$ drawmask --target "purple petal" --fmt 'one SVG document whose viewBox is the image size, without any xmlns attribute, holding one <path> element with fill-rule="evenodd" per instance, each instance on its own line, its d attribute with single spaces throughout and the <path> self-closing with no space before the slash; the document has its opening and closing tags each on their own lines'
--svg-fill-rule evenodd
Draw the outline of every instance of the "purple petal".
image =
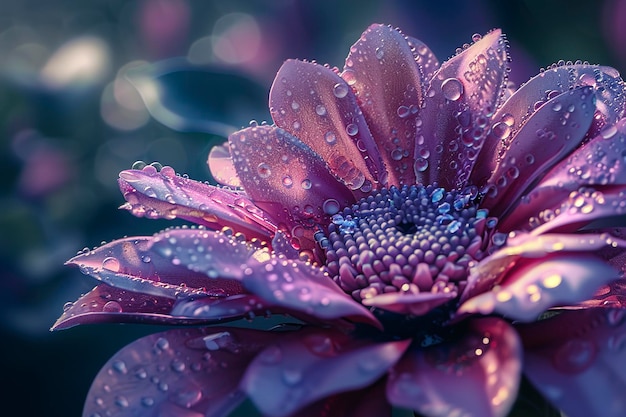
<svg viewBox="0 0 626 417">
<path fill-rule="evenodd" d="M 227 142 L 220 146 L 215 146 L 211 148 L 207 161 L 208 168 L 215 179 L 220 184 L 235 188 L 240 188 L 242 185 L 239 179 L 230 154 L 229 144 Z"/>
<path fill-rule="evenodd" d="M 540 106 L 557 95 L 582 86 L 589 86 L 594 88 L 596 99 L 594 121 L 588 137 L 593 137 L 606 125 L 611 125 L 621 118 L 626 98 L 623 93 L 623 87 L 621 79 L 617 71 L 612 68 L 593 65 L 577 65 L 555 67 L 541 73 L 522 85 L 502 106 L 496 113 L 493 118 L 494 123 L 483 147 L 471 176 L 473 184 L 482 184 L 495 168 L 497 160 L 493 155 L 499 155 L 503 140 L 514 137 L 523 125 L 527 122 Z"/>
<path fill-rule="evenodd" d="M 175 219 L 181 218 L 219 231 L 223 226 L 228 226 L 239 232 L 245 233 L 248 238 L 259 238 L 265 240 L 276 230 L 276 226 L 267 214 L 253 204 L 245 194 L 209 185 L 176 175 L 171 167 L 164 167 L 159 173 L 151 165 L 141 170 L 129 170 L 120 172 L 119 186 L 127 202 L 122 208 L 126 208 L 139 217 Z"/>
<path fill-rule="evenodd" d="M 330 224 L 330 216 L 354 201 L 349 190 L 330 173 L 324 161 L 307 146 L 281 128 L 263 125 L 247 128 L 231 135 L 229 140 L 235 168 L 246 191 L 255 204 L 274 216 L 281 226 L 285 226 L 294 240 L 300 240 L 299 249 L 313 249 L 317 246 L 313 238 L 315 224 Z"/>
<path fill-rule="evenodd" d="M 601 286 L 591 298 L 580 303 L 579 306 L 583 308 L 595 307 L 612 308 L 619 308 L 626 309 L 626 279 L 622 278 L 611 282 L 605 285 Z"/>
<path fill-rule="evenodd" d="M 626 241 L 612 236 L 608 233 L 596 234 L 557 234 L 557 233 L 538 235 L 531 233 L 516 232 L 508 237 L 507 245 L 482 260 L 478 264 L 471 268 L 468 283 L 461 297 L 461 301 L 465 301 L 486 291 L 492 290 L 494 286 L 502 282 L 506 273 L 512 270 L 515 274 L 515 268 L 519 268 L 525 262 L 522 258 L 537 259 L 555 254 L 567 252 L 598 252 L 605 248 L 626 247 Z"/>
<path fill-rule="evenodd" d="M 233 318 L 240 318 L 246 316 L 251 318 L 260 313 L 264 313 L 272 307 L 259 297 L 254 295 L 246 294 L 235 295 L 218 299 L 207 297 L 195 299 L 184 299 L 178 300 L 172 311 L 172 315 L 213 322 L 218 321 L 222 321 Z"/>
<path fill-rule="evenodd" d="M 392 417 L 392 410 L 391 406 L 386 399 L 384 380 L 378 380 L 380 381 L 363 389 L 340 393 L 323 399 L 296 412 L 292 417 L 316 417 L 325 416 L 332 417 L 336 416 L 347 417 Z"/>
<path fill-rule="evenodd" d="M 468 48 L 444 63 L 431 80 L 425 100 L 425 104 L 419 115 L 417 122 L 418 127 L 415 152 L 415 170 L 418 182 L 426 184 L 438 182 L 439 186 L 449 189 L 461 187 L 466 183 L 479 150 L 487 134 L 490 119 L 500 103 L 506 79 L 508 56 L 506 43 L 500 31 L 496 30 L 488 34 Z"/>
<path fill-rule="evenodd" d="M 264 415 L 276 417 L 289 415 L 312 402 L 336 393 L 362 388 L 374 383 L 399 359 L 409 344 L 410 340 L 374 344 L 368 345 L 353 339 L 345 334 L 331 330 L 312 329 L 303 331 L 275 344 L 270 346 L 260 353 L 250 365 L 241 383 L 241 387 Z"/>
<path fill-rule="evenodd" d="M 82 272 L 95 278 L 113 287 L 143 294 L 174 299 L 186 296 L 207 296 L 222 297 L 242 293 L 243 289 L 235 279 L 242 274 L 238 266 L 248 257 L 247 253 L 235 252 L 223 233 L 199 229 L 181 229 L 162 232 L 152 237 L 133 237 L 117 240 L 93 250 L 79 255 L 71 259 L 66 263 L 79 266 Z M 163 254 L 154 248 L 155 243 L 165 240 L 176 250 L 176 239 L 180 236 L 201 234 L 211 237 L 210 246 L 196 247 L 198 252 L 207 251 L 206 256 L 212 259 L 212 264 L 215 279 L 209 279 L 204 272 L 191 271 L 174 259 L 173 254 Z M 248 251 L 255 250 L 248 247 Z"/>
<path fill-rule="evenodd" d="M 422 74 L 422 84 L 426 86 L 439 68 L 440 64 L 436 56 L 425 43 L 415 38 L 408 36 L 406 39 L 413 53 L 415 61 L 420 69 Z"/>
<path fill-rule="evenodd" d="M 397 30 L 385 25 L 372 25 L 363 33 L 361 37 L 351 48 L 341 76 L 354 90 L 361 109 L 388 171 L 388 185 L 414 184 L 413 155 L 414 151 L 417 113 L 422 103 L 425 88 L 420 68 L 416 63 L 407 39 Z"/>
<path fill-rule="evenodd" d="M 236 328 L 190 328 L 172 330 L 144 337 L 125 347 L 109 360 L 99 373 L 92 385 L 86 401 L 83 416 L 112 415 L 123 417 L 140 415 L 194 417 L 207 416 L 225 416 L 243 400 L 244 396 L 238 388 L 239 382 L 249 362 L 269 341 L 278 338 L 281 334 Z"/>
<path fill-rule="evenodd" d="M 561 206 L 553 210 L 548 207 L 545 211 L 550 215 L 538 217 L 539 226 L 533 229 L 532 233 L 537 235 L 549 232 L 553 230 L 566 231 L 575 231 L 595 221 L 602 219 L 620 216 L 626 213 L 626 204 L 623 203 L 626 199 L 626 186 L 614 186 L 616 187 L 603 188 L 604 192 L 595 190 L 592 188 L 583 188 L 579 191 L 574 191 L 570 193 L 567 199 L 563 202 Z"/>
<path fill-rule="evenodd" d="M 421 415 L 432 417 L 447 417 L 453 415 L 492 417 L 503 417 L 508 413 L 516 397 L 520 381 L 522 352 L 520 343 L 515 330 L 502 320 L 495 318 L 471 319 L 467 332 L 456 342 L 442 344 L 422 349 L 416 347 L 408 351 L 405 355 L 391 370 L 387 386 L 387 397 L 393 405 L 414 410 Z"/>
<path fill-rule="evenodd" d="M 76 302 L 66 304 L 63 313 L 50 330 L 62 330 L 76 325 L 106 322 L 127 322 L 157 323 L 161 324 L 168 323 L 182 324 L 191 322 L 186 318 L 172 318 L 171 311 L 174 303 L 172 299 L 137 293 L 132 293 L 102 284 L 95 287 L 88 293 L 80 297 Z"/>
<path fill-rule="evenodd" d="M 246 243 L 217 232 L 201 230 L 197 231 L 181 229 L 169 231 L 167 237 L 159 238 L 153 245 L 154 250 L 171 261 L 198 273 L 204 273 L 210 277 L 226 277 L 239 281 L 247 291 L 262 298 L 266 304 L 302 313 L 322 319 L 336 319 L 347 317 L 377 326 L 381 325 L 369 311 L 342 291 L 321 268 L 300 260 L 289 260 L 283 257 L 273 255 L 266 249 L 255 249 Z"/>
<path fill-rule="evenodd" d="M 329 167 L 332 173 L 358 195 L 369 192 L 373 188 L 378 188 L 386 183 L 386 171 L 368 127 L 362 114 L 353 91 L 347 83 L 333 70 L 317 64 L 293 60 L 287 60 L 280 69 L 270 91 L 270 111 L 276 125 L 296 136 L 322 157 Z"/>
<path fill-rule="evenodd" d="M 434 308 L 454 299 L 457 295 L 456 291 L 447 292 L 433 293 L 427 292 L 415 294 L 395 292 L 381 294 L 370 298 L 366 298 L 362 301 L 364 305 L 369 306 L 378 307 L 383 309 L 401 314 L 424 315 Z"/>
<path fill-rule="evenodd" d="M 593 116 L 595 96 L 591 87 L 581 87 L 557 96 L 539 108 L 514 137 L 498 151 L 498 161 L 487 183 L 489 190 L 483 203 L 483 207 L 488 208 L 491 215 L 499 216 L 506 212 L 519 198 L 526 189 L 550 168 L 579 145 L 591 123 Z"/>
<path fill-rule="evenodd" d="M 626 368 L 626 335 L 625 310 L 601 309 L 587 309 L 564 312 L 555 317 L 530 324 L 525 324 L 518 327 L 525 346 L 524 370 L 531 382 L 555 405 L 563 410 L 568 417 L 586 417 L 590 416 L 619 417 L 626 415 L 626 380 L 623 373 Z"/>
<path fill-rule="evenodd" d="M 572 191 L 577 189 L 582 185 L 626 184 L 626 126 L 626 119 L 622 119 L 617 123 L 606 128 L 597 136 L 577 150 L 569 157 L 562 161 L 551 170 L 540 183 L 539 187 L 558 185 Z"/>
<path fill-rule="evenodd" d="M 520 262 L 504 278 L 493 290 L 478 295 L 466 301 L 458 310 L 458 314 L 471 313 L 489 314 L 495 312 L 513 320 L 530 321 L 535 320 L 543 312 L 550 308 L 555 306 L 576 304 L 591 297 L 600 286 L 608 283 L 618 278 L 618 272 L 602 260 L 590 255 L 582 254 L 559 254 Z"/>
</svg>

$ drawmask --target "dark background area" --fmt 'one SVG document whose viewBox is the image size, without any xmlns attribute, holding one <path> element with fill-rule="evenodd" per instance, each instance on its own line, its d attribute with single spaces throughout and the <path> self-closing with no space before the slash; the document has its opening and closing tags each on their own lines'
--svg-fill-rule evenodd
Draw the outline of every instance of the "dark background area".
<svg viewBox="0 0 626 417">
<path fill-rule="evenodd" d="M 626 10 L 626 1 L 614 0 L 578 2 L 549 0 L 503 1 L 492 0 L 456 1 L 308 1 L 94 0 L 0 0 L 0 365 L 2 384 L 0 399 L 4 415 L 62 417 L 79 416 L 90 382 L 106 360 L 117 350 L 138 337 L 161 329 L 148 326 L 114 325 L 86 326 L 53 333 L 47 331 L 67 303 L 93 287 L 95 282 L 62 264 L 79 250 L 127 235 L 151 234 L 171 224 L 136 218 L 118 208 L 123 202 L 116 183 L 117 173 L 137 160 L 158 161 L 196 179 L 211 180 L 205 163 L 209 148 L 224 141 L 224 131 L 268 118 L 267 93 L 280 62 L 288 58 L 312 59 L 341 67 L 350 47 L 370 23 L 378 22 L 400 27 L 404 33 L 425 41 L 443 62 L 474 34 L 500 26 L 509 37 L 513 61 L 511 79 L 519 84 L 557 60 L 581 60 L 613 66 L 626 72 Z M 171 116 L 156 112 L 153 118 L 125 76 L 133 68 L 148 68 L 163 74 L 163 85 L 171 100 L 164 104 L 194 120 L 191 124 L 179 126 Z M 175 57 L 183 57 L 195 75 L 184 78 L 171 72 L 181 61 Z M 197 132 L 199 125 L 209 132 Z"/>
</svg>

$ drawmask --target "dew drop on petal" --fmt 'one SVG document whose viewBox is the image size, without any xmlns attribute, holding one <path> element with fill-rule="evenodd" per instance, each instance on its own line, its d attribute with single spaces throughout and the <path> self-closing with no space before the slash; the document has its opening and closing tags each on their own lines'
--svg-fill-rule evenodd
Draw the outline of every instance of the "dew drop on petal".
<svg viewBox="0 0 626 417">
<path fill-rule="evenodd" d="M 461 96 L 463 92 L 463 85 L 458 79 L 454 78 L 445 79 L 441 85 L 442 92 L 444 96 L 447 100 L 454 101 L 458 100 Z"/>
<path fill-rule="evenodd" d="M 320 116 L 324 116 L 327 112 L 326 108 L 322 105 L 317 105 L 316 108 L 316 113 Z"/>
<path fill-rule="evenodd" d="M 356 124 L 352 123 L 351 123 L 346 126 L 346 133 L 351 136 L 355 136 L 358 132 L 358 127 Z"/>
<path fill-rule="evenodd" d="M 420 157 L 415 159 L 414 166 L 415 171 L 420 172 L 425 172 L 428 167 L 428 160 Z"/>
<path fill-rule="evenodd" d="M 265 163 L 260 163 L 257 168 L 258 175 L 262 178 L 268 178 L 271 174 L 271 169 L 269 165 Z"/>
<path fill-rule="evenodd" d="M 336 143 L 336 136 L 333 132 L 329 131 L 324 135 L 324 137 L 325 141 L 329 144 L 333 144 Z"/>
<path fill-rule="evenodd" d="M 344 98 L 348 93 L 348 88 L 344 84 L 338 83 L 334 85 L 333 90 L 333 94 L 338 98 Z"/>
<path fill-rule="evenodd" d="M 117 313 L 122 312 L 122 307 L 117 301 L 111 300 L 104 304 L 102 311 L 104 312 L 108 312 Z"/>
<path fill-rule="evenodd" d="M 311 180 L 307 179 L 304 179 L 301 183 L 301 187 L 306 190 L 310 189 L 312 185 L 312 184 Z"/>
<path fill-rule="evenodd" d="M 120 263 L 118 259 L 114 257 L 106 257 L 102 262 L 102 268 L 114 272 L 119 272 L 121 267 Z"/>
<path fill-rule="evenodd" d="M 282 177 L 282 183 L 285 188 L 291 188 L 293 184 L 293 181 L 291 177 L 292 176 L 286 175 Z"/>
<path fill-rule="evenodd" d="M 338 201 L 334 199 L 327 199 L 323 204 L 322 208 L 323 208 L 324 213 L 329 214 L 327 215 L 332 215 L 336 214 L 339 210 L 340 209 L 340 205 Z"/>
</svg>

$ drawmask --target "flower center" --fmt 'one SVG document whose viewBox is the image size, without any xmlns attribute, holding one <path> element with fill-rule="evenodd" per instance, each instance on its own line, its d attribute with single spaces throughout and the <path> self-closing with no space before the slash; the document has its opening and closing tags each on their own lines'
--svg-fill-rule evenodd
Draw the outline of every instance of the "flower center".
<svg viewBox="0 0 626 417">
<path fill-rule="evenodd" d="M 463 191 L 447 191 L 432 185 L 426 186 L 414 185 L 384 189 L 363 199 L 333 216 L 327 235 L 319 240 L 326 253 L 328 272 L 338 285 L 358 301 L 391 292 L 400 292 L 412 294 L 445 292 L 460 294 L 466 284 L 470 264 L 483 258 L 486 246 L 485 238 L 487 230 L 495 227 L 495 219 L 487 219 L 487 210 L 478 208 L 478 194 L 473 188 Z"/>
</svg>

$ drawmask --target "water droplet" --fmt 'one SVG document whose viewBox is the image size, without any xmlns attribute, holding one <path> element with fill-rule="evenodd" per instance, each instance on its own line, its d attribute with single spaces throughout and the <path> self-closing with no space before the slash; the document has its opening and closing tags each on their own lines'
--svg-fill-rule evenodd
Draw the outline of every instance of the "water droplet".
<svg viewBox="0 0 626 417">
<path fill-rule="evenodd" d="M 292 179 L 289 175 L 285 175 L 282 179 L 282 183 L 284 187 L 289 188 L 291 188 L 293 184 L 293 180 Z"/>
<path fill-rule="evenodd" d="M 557 112 L 561 110 L 562 110 L 562 104 L 559 102 L 555 102 L 552 106 L 552 110 Z"/>
<path fill-rule="evenodd" d="M 197 403 L 201 401 L 202 397 L 202 392 L 197 389 L 190 389 L 192 390 L 183 391 L 179 392 L 172 397 L 173 402 L 185 408 L 190 408 L 197 404 Z"/>
<path fill-rule="evenodd" d="M 137 161 L 136 161 L 132 164 L 131 169 L 138 170 L 142 170 L 147 165 L 146 162 L 139 160 Z"/>
<path fill-rule="evenodd" d="M 105 303 L 102 309 L 103 312 L 107 312 L 118 313 L 123 311 L 122 306 L 116 301 L 112 300 Z"/>
<path fill-rule="evenodd" d="M 384 57 L 384 49 L 381 47 L 379 47 L 375 49 L 375 54 L 376 58 L 380 60 L 381 59 Z"/>
<path fill-rule="evenodd" d="M 397 108 L 397 114 L 400 118 L 404 118 L 408 116 L 410 114 L 410 110 L 409 107 L 402 105 Z"/>
<path fill-rule="evenodd" d="M 299 110 L 300 106 L 296 101 L 293 101 L 291 104 L 292 109 L 295 111 Z"/>
<path fill-rule="evenodd" d="M 417 172 L 423 172 L 427 170 L 429 164 L 427 159 L 421 158 L 416 158 L 416 159 L 414 163 L 414 170 Z"/>
<path fill-rule="evenodd" d="M 324 116 L 327 112 L 325 106 L 321 105 L 317 105 L 316 108 L 316 113 L 320 116 Z"/>
<path fill-rule="evenodd" d="M 333 90 L 333 94 L 338 98 L 344 98 L 348 93 L 348 87 L 342 83 L 338 83 L 334 85 Z"/>
<path fill-rule="evenodd" d="M 340 205 L 338 201 L 334 199 L 327 199 L 323 204 L 322 208 L 323 208 L 324 213 L 329 214 L 327 215 L 332 215 L 336 214 L 339 210 L 340 209 Z"/>
<path fill-rule="evenodd" d="M 463 93 L 463 85 L 458 79 L 454 78 L 445 79 L 441 85 L 442 92 L 444 96 L 447 100 L 454 101 L 459 99 Z"/>
<path fill-rule="evenodd" d="M 495 124 L 494 124 L 492 128 L 492 134 L 493 134 L 495 138 L 502 140 L 508 138 L 511 132 L 511 127 L 507 124 L 503 122 L 499 122 Z"/>
<path fill-rule="evenodd" d="M 150 407 L 154 405 L 154 399 L 151 397 L 143 397 L 141 400 L 141 404 L 146 407 Z"/>
<path fill-rule="evenodd" d="M 308 179 L 304 179 L 301 183 L 301 187 L 306 190 L 310 189 L 312 185 L 312 182 Z"/>
<path fill-rule="evenodd" d="M 324 137 L 325 141 L 329 144 L 333 144 L 336 143 L 336 136 L 333 132 L 329 131 L 324 135 Z"/>
<path fill-rule="evenodd" d="M 129 405 L 129 403 L 126 397 L 122 396 L 116 396 L 115 400 L 115 404 L 120 407 L 123 408 L 127 408 Z"/>
<path fill-rule="evenodd" d="M 162 337 L 159 337 L 155 343 L 155 346 L 158 350 L 163 351 L 169 349 L 169 342 L 166 338 Z"/>
<path fill-rule="evenodd" d="M 150 186 L 146 186 L 144 189 L 144 194 L 149 197 L 154 198 L 158 197 L 157 196 L 156 192 Z"/>
<path fill-rule="evenodd" d="M 346 126 L 346 133 L 351 136 L 355 136 L 358 132 L 358 127 L 356 124 L 352 123 L 351 123 Z"/>
<path fill-rule="evenodd" d="M 172 370 L 173 370 L 176 372 L 183 372 L 185 369 L 186 368 L 185 363 L 177 359 L 173 359 L 170 365 Z"/>
<path fill-rule="evenodd" d="M 268 178 L 271 174 L 271 169 L 269 165 L 265 163 L 260 163 L 257 168 L 258 175 L 262 178 Z"/>
<path fill-rule="evenodd" d="M 126 365 L 124 361 L 119 360 L 115 360 L 112 364 L 112 369 L 116 372 L 123 375 L 127 374 L 128 370 Z"/>
<path fill-rule="evenodd" d="M 106 257 L 102 262 L 102 268 L 114 272 L 119 272 L 121 267 L 121 265 L 118 259 L 114 257 Z"/>
</svg>

